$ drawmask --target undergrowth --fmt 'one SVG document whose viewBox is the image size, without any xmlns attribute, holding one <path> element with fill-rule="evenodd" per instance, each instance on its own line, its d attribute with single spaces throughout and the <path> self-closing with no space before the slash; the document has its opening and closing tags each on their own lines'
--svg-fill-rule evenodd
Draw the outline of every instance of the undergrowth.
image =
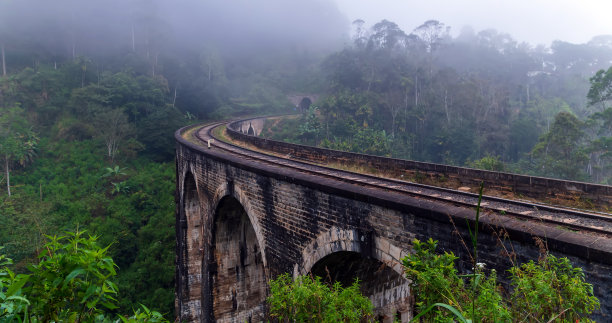
<svg viewBox="0 0 612 323">
<path fill-rule="evenodd" d="M 472 273 L 463 275 L 458 272 L 454 262 L 458 259 L 451 251 L 436 255 L 437 241 L 430 239 L 424 242 L 414 239 L 413 244 L 414 252 L 402 260 L 407 276 L 411 281 L 412 291 L 415 296 L 415 310 L 417 314 L 412 321 L 436 322 L 593 322 L 588 316 L 600 307 L 599 301 L 593 294 L 593 286 L 585 281 L 585 275 L 581 268 L 573 266 L 567 258 L 558 258 L 544 250 L 543 256 L 537 261 L 530 261 L 519 266 L 515 265 L 508 270 L 510 281 L 510 291 L 504 291 L 497 279 L 497 274 L 494 269 L 487 271 L 483 263 L 478 262 L 478 233 L 480 209 L 479 197 L 474 228 L 468 225 L 472 249 L 470 256 L 472 264 Z M 480 197 L 483 193 L 481 184 Z"/>
</svg>

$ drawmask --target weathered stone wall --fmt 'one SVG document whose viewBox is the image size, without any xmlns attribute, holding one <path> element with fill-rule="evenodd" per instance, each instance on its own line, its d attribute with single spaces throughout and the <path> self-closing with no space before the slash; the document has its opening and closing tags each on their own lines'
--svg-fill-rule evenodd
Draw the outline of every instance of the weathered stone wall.
<svg viewBox="0 0 612 323">
<path fill-rule="evenodd" d="M 565 200 L 571 202 L 581 201 L 605 208 L 612 208 L 612 186 L 607 186 L 581 182 L 559 180 L 548 178 L 466 168 L 439 164 L 397 159 L 339 151 L 309 146 L 293 144 L 251 136 L 234 131 L 239 123 L 235 123 L 228 125 L 228 133 L 232 138 L 246 142 L 258 148 L 301 159 L 326 164 L 333 164 L 346 165 L 384 172 L 392 171 L 404 174 L 408 177 L 416 177 L 420 176 L 439 179 L 445 181 L 457 181 L 461 186 L 478 187 L 482 180 L 488 190 L 518 194 L 536 199 L 546 199 Z M 238 122 L 256 122 L 260 125 L 265 118 L 257 118 L 252 120 Z"/>
<path fill-rule="evenodd" d="M 410 294 L 406 280 L 401 277 L 400 259 L 411 250 L 410 243 L 413 238 L 439 240 L 441 249 L 453 252 L 462 258 L 461 267 L 468 270 L 468 255 L 458 236 L 467 237 L 466 221 L 473 224 L 474 211 L 447 204 L 430 202 L 379 190 L 367 189 L 336 181 L 268 166 L 259 166 L 239 158 L 225 155 L 214 149 L 200 148 L 177 137 L 177 246 L 177 312 L 184 321 L 211 321 L 221 315 L 225 321 L 243 322 L 250 319 L 257 320 L 264 306 L 249 301 L 249 295 L 256 293 L 259 300 L 269 279 L 281 273 L 303 274 L 325 263 L 336 273 L 341 271 L 330 256 L 359 255 L 365 264 L 352 270 L 368 280 L 364 285 L 364 291 L 373 301 L 380 316 L 389 321 L 398 314 L 406 321 L 410 316 Z M 504 273 L 510 261 L 496 235 L 502 223 L 511 240 L 504 241 L 504 248 L 517 252 L 519 261 L 538 258 L 539 249 L 534 242 L 534 237 L 545 238 L 552 253 L 569 257 L 584 268 L 589 282 L 594 284 L 596 294 L 602 302 L 602 311 L 597 318 L 607 320 L 612 314 L 612 243 L 607 239 L 586 238 L 575 233 L 542 225 L 527 225 L 523 222 L 485 214 L 482 218 L 479 254 L 488 267 Z M 222 264 L 227 268 L 239 263 L 243 252 L 245 261 L 254 269 L 237 270 L 232 273 L 242 272 L 227 284 L 249 290 L 244 296 L 233 295 L 232 287 L 220 288 L 217 268 L 224 262 L 214 253 L 232 254 L 239 256 Z M 219 202 L 228 197 L 235 199 L 245 212 L 231 217 L 236 225 L 228 225 L 220 214 Z M 245 228 L 250 226 L 252 233 L 231 233 L 231 228 Z M 233 241 L 237 247 L 223 247 L 223 240 Z M 374 273 L 373 268 L 384 269 L 379 276 Z M 352 258 L 351 263 L 358 264 L 360 258 Z M 191 201 L 194 196 L 198 197 L 198 203 Z M 262 267 L 257 263 L 260 254 Z M 245 281 L 254 277 L 253 283 Z"/>
</svg>

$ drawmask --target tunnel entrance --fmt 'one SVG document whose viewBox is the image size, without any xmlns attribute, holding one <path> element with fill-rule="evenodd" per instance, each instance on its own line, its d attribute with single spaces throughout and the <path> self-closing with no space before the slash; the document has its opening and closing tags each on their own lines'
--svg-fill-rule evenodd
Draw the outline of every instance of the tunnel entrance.
<svg viewBox="0 0 612 323">
<path fill-rule="evenodd" d="M 301 112 L 308 111 L 312 103 L 311 99 L 307 97 L 305 97 L 300 101 L 299 106 L 298 106 Z"/>
<path fill-rule="evenodd" d="M 212 321 L 221 322 L 246 322 L 264 320 L 263 304 L 265 300 L 267 286 L 262 258 L 261 250 L 257 241 L 255 232 L 246 212 L 240 203 L 235 198 L 227 196 L 221 200 L 217 209 L 215 219 L 211 257 L 209 265 L 210 272 L 212 300 Z"/>
<path fill-rule="evenodd" d="M 391 268 L 382 262 L 376 259 L 363 257 L 359 252 L 340 251 L 325 256 L 312 266 L 311 273 L 316 276 L 320 276 L 324 282 L 340 282 L 343 287 L 349 287 L 357 277 L 360 281 L 361 293 L 370 298 L 374 306 L 374 313 L 379 321 L 387 321 L 397 317 L 401 317 L 402 322 L 406 320 L 409 310 L 409 285 L 408 280 Z"/>
</svg>

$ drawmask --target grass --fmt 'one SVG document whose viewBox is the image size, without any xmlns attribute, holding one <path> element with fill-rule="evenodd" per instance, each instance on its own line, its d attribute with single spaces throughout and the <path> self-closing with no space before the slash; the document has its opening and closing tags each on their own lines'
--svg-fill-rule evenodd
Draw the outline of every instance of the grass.
<svg viewBox="0 0 612 323">
<path fill-rule="evenodd" d="M 231 141 L 231 140 L 227 134 L 227 130 L 226 125 L 221 125 L 223 126 L 216 127 L 213 131 L 213 135 L 214 137 L 219 139 L 222 141 L 228 142 Z"/>
</svg>

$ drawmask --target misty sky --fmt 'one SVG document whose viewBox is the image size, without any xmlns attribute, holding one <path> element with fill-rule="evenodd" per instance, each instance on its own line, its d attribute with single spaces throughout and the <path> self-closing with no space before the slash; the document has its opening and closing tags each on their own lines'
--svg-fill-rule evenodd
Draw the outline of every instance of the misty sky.
<svg viewBox="0 0 612 323">
<path fill-rule="evenodd" d="M 489 28 L 508 33 L 517 41 L 526 41 L 534 45 L 539 44 L 550 45 L 553 40 L 561 40 L 574 43 L 587 43 L 593 36 L 612 33 L 612 1 L 608 0 L 429 0 L 425 1 L 411 0 L 335 0 L 340 10 L 352 21 L 359 18 L 364 20 L 368 26 L 385 19 L 396 22 L 407 34 L 427 20 L 436 19 L 452 27 L 451 32 L 455 37 L 464 25 L 470 25 L 477 31 Z"/>
</svg>

